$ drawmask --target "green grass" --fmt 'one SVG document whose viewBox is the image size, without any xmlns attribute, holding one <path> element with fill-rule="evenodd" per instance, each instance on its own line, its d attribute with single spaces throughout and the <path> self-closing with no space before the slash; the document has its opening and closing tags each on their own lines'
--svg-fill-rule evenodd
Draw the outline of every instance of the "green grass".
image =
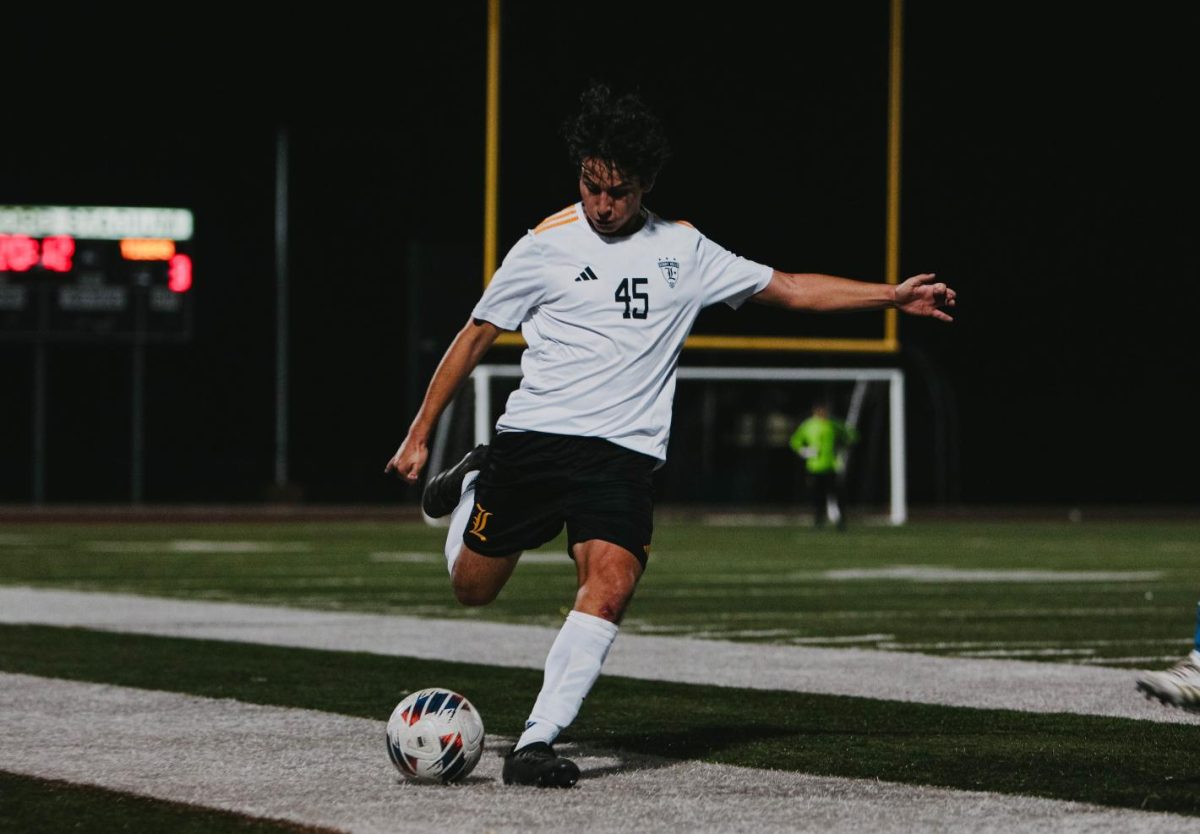
<svg viewBox="0 0 1200 834">
<path fill-rule="evenodd" d="M 851 646 L 963 656 L 993 656 L 1125 666 L 1157 666 L 1184 654 L 1190 642 L 1198 593 L 1194 567 L 1200 559 L 1200 524 L 1193 522 L 1127 523 L 912 523 L 903 528 L 859 527 L 842 534 L 799 527 L 713 527 L 661 523 L 655 533 L 654 554 L 623 627 L 629 632 L 697 635 L 745 641 Z M 326 609 L 478 618 L 555 625 L 574 596 L 574 575 L 560 538 L 520 567 L 498 601 L 484 610 L 457 607 L 449 592 L 441 551 L 444 532 L 418 523 L 325 522 L 272 524 L 10 525 L 0 536 L 0 583 L 278 604 Z M 889 577 L 836 578 L 827 571 L 874 571 L 900 565 L 960 570 L 1154 573 L 1153 577 L 1098 581 L 906 581 Z M 246 552 L 219 552 L 218 548 L 245 545 Z"/>
<path fill-rule="evenodd" d="M 1085 716 L 968 709 L 855 698 L 651 682 L 606 676 L 600 680 L 565 739 L 635 752 L 737 765 L 1093 802 L 1106 805 L 1200 815 L 1200 750 L 1197 727 Z M 469 693 L 491 734 L 515 735 L 540 684 L 541 672 L 378 656 L 39 627 L 0 627 L 0 670 L 343 713 L 384 721 L 405 692 L 433 684 Z M 389 766 L 381 744 L 380 767 Z"/>
<path fill-rule="evenodd" d="M 83 834 L 118 832 L 170 832 L 174 834 L 208 834 L 212 832 L 234 832 L 238 834 L 320 834 L 329 830 L 277 821 L 249 818 L 231 813 L 173 803 L 53 780 L 46 780 L 0 771 L 0 831 L 9 834 L 60 834 L 67 831 Z"/>
<path fill-rule="evenodd" d="M 623 627 L 626 632 L 707 636 L 726 639 L 1129 666 L 1161 666 L 1186 652 L 1194 625 L 1200 523 L 1055 523 L 911 524 L 902 528 L 853 528 L 845 534 L 800 528 L 659 524 L 650 565 Z M 966 709 L 854 698 L 647 682 L 603 675 L 566 739 L 683 759 L 1074 800 L 1200 815 L 1200 748 L 1197 727 L 1096 717 Z M 561 538 L 522 564 L 498 601 L 485 609 L 461 609 L 450 594 L 441 552 L 443 531 L 416 523 L 325 522 L 269 524 L 12 524 L 0 531 L 0 583 L 346 610 L 557 625 L 574 596 L 574 575 Z M 540 672 L 357 654 L 26 626 L 0 626 L 0 670 L 330 711 L 383 721 L 406 691 L 431 684 L 469 692 L 492 734 L 516 734 L 540 685 Z M 0 774 L 0 831 L 195 831 L 285 830 L 273 823 L 41 780 Z M 1098 581 L 962 581 L 965 571 L 990 571 L 1013 580 L 1012 571 L 1141 573 Z M 956 571 L 940 581 L 916 582 L 881 573 L 898 565 Z"/>
</svg>

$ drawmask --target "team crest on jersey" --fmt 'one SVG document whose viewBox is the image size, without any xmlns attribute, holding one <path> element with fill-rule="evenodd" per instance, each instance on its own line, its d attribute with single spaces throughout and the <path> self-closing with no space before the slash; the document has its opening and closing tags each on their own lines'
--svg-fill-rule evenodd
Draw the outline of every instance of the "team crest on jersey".
<svg viewBox="0 0 1200 834">
<path fill-rule="evenodd" d="M 679 263 L 675 258 L 665 257 L 658 260 L 658 265 L 662 273 L 670 288 L 674 288 L 679 276 Z"/>
</svg>

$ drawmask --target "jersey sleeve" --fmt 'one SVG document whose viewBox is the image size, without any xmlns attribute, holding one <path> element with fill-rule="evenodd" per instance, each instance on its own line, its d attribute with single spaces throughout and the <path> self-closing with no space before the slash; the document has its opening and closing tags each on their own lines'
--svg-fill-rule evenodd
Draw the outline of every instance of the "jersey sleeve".
<svg viewBox="0 0 1200 834">
<path fill-rule="evenodd" d="M 472 318 L 486 321 L 504 330 L 516 331 L 528 319 L 543 300 L 545 288 L 541 275 L 538 247 L 532 235 L 527 234 L 512 247 L 495 273 L 472 312 Z"/>
<path fill-rule="evenodd" d="M 766 287 L 774 273 L 772 268 L 737 255 L 708 239 L 702 234 L 697 235 L 697 263 L 700 267 L 704 307 L 721 301 L 736 310 L 750 297 Z"/>
<path fill-rule="evenodd" d="M 790 448 L 797 454 L 807 445 L 807 423 L 801 423 L 794 431 L 790 438 L 789 443 Z"/>
</svg>

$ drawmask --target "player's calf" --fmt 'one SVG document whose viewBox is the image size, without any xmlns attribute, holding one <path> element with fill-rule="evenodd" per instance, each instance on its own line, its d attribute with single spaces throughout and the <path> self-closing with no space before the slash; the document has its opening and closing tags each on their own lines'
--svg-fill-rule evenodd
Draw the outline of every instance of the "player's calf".
<svg viewBox="0 0 1200 834">
<path fill-rule="evenodd" d="M 503 557 L 491 557 L 480 554 L 463 544 L 455 562 L 451 578 L 453 591 L 458 602 L 463 605 L 473 607 L 486 605 L 494 600 L 512 575 L 520 555 L 519 553 Z"/>
</svg>

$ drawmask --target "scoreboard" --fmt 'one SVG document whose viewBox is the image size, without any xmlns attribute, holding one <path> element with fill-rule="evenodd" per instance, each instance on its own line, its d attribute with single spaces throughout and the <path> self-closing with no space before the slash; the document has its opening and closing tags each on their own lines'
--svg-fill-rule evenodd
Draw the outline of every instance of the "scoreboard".
<svg viewBox="0 0 1200 834">
<path fill-rule="evenodd" d="M 191 245 L 194 221 L 192 212 L 185 209 L 88 206 L 0 206 L 0 340 L 51 340 L 183 341 L 191 337 L 193 273 Z"/>
</svg>

